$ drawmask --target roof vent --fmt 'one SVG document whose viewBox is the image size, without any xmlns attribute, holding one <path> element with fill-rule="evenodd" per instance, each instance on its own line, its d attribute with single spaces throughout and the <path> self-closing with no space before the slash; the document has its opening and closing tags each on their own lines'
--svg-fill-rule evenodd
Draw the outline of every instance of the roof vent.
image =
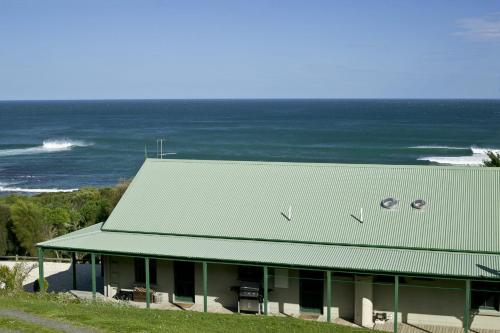
<svg viewBox="0 0 500 333">
<path fill-rule="evenodd" d="M 397 207 L 399 203 L 400 202 L 396 199 L 391 197 L 389 198 L 387 198 L 383 200 L 382 199 L 381 206 L 384 208 L 389 209 L 393 209 Z"/>
<path fill-rule="evenodd" d="M 425 207 L 426 203 L 423 199 L 416 199 L 418 200 L 414 200 L 411 204 L 412 207 L 416 209 L 423 209 Z"/>
</svg>

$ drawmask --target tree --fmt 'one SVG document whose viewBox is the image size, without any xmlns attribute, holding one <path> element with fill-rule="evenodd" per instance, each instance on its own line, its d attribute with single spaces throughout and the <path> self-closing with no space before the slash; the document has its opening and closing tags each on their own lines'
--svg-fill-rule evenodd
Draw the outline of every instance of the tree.
<svg viewBox="0 0 500 333">
<path fill-rule="evenodd" d="M 23 200 L 18 200 L 11 208 L 12 222 L 16 236 L 22 246 L 29 254 L 34 256 L 36 253 L 36 243 L 55 237 L 60 233 L 64 233 L 66 225 L 69 223 L 70 215 L 64 208 L 45 208 L 31 201 Z"/>
<path fill-rule="evenodd" d="M 58 234 L 65 234 L 70 222 L 70 215 L 67 209 L 60 207 L 56 208 L 44 208 L 43 211 L 44 224 L 51 225 L 57 229 Z"/>
<path fill-rule="evenodd" d="M 9 248 L 9 240 L 8 236 L 9 234 L 8 230 L 8 226 L 10 219 L 10 210 L 8 206 L 1 204 L 0 205 L 0 256 L 2 256 L 6 255 Z"/>
<path fill-rule="evenodd" d="M 32 202 L 24 200 L 18 200 L 11 208 L 12 221 L 16 236 L 23 248 L 31 255 L 35 255 L 36 251 L 35 247 L 36 243 L 41 242 L 46 234 L 51 232 L 44 224 L 43 208 Z"/>
<path fill-rule="evenodd" d="M 500 154 L 492 151 L 488 151 L 487 154 L 489 160 L 484 160 L 483 162 L 484 166 L 489 167 L 500 167 Z"/>
</svg>

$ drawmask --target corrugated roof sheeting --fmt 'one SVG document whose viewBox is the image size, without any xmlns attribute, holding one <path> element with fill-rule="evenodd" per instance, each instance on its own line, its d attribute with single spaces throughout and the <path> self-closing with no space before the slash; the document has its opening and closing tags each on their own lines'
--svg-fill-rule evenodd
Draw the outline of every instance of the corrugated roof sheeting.
<svg viewBox="0 0 500 333">
<path fill-rule="evenodd" d="M 291 163 L 160 160 L 148 159 L 103 227 L 108 230 L 232 238 L 241 238 L 315 243 L 344 244 L 356 244 L 365 246 L 433 249 L 500 253 L 500 171 L 493 168 L 418 166 L 388 166 Z M 395 196 L 400 202 L 396 210 L 387 210 L 380 206 L 381 199 Z M 420 211 L 409 206 L 414 199 L 424 199 L 428 205 Z M 292 206 L 292 220 L 288 221 L 280 213 L 287 213 Z M 363 224 L 352 216 L 360 218 L 361 207 L 363 211 Z"/>
<path fill-rule="evenodd" d="M 87 228 L 86 231 L 70 237 L 62 237 L 41 243 L 38 246 L 59 249 L 113 253 L 137 255 L 182 258 L 198 260 L 241 262 L 275 265 L 310 267 L 330 269 L 395 273 L 401 272 L 408 275 L 415 274 L 421 275 L 489 278 L 500 278 L 500 255 L 461 253 L 438 251 L 408 250 L 342 246 L 243 240 L 205 238 L 101 231 L 96 228 Z"/>
</svg>

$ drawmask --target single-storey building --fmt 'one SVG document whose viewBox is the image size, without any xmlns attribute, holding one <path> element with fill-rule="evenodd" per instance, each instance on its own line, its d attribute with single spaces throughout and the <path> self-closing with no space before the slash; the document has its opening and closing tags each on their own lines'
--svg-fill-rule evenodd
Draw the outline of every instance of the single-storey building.
<svg viewBox="0 0 500 333">
<path fill-rule="evenodd" d="M 360 165 L 338 164 L 147 159 L 107 221 L 39 244 L 40 273 L 43 277 L 43 252 L 48 249 L 91 254 L 93 266 L 100 260 L 104 277 L 104 296 L 145 301 L 148 307 L 152 304 L 174 304 L 202 311 L 256 311 L 265 314 L 300 316 L 327 321 L 341 318 L 366 327 L 385 322 L 397 328 L 401 322 L 413 325 L 437 325 L 463 328 L 500 330 L 500 169 L 475 167 Z M 93 293 L 97 290 L 94 272 Z"/>
</svg>

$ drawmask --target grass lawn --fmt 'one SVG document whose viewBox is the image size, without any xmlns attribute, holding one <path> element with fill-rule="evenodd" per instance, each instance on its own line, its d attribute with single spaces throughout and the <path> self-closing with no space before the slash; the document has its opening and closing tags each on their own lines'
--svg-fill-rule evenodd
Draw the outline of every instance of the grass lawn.
<svg viewBox="0 0 500 333">
<path fill-rule="evenodd" d="M 39 295 L 25 292 L 17 293 L 0 292 L 0 309 L 20 310 L 48 318 L 70 323 L 76 326 L 81 325 L 91 327 L 103 332 L 260 332 L 316 332 L 357 333 L 374 332 L 373 330 L 352 328 L 333 324 L 314 322 L 290 318 L 250 315 L 204 313 L 185 311 L 151 310 L 134 308 L 130 306 L 113 304 L 111 303 L 78 301 L 61 294 L 53 294 Z M 6 318 L 0 317 L 0 327 L 10 328 L 28 332 L 53 332 L 49 330 L 44 331 L 37 329 L 32 330 L 33 324 L 24 323 Z M 24 325 L 19 327 L 15 324 Z"/>
</svg>

